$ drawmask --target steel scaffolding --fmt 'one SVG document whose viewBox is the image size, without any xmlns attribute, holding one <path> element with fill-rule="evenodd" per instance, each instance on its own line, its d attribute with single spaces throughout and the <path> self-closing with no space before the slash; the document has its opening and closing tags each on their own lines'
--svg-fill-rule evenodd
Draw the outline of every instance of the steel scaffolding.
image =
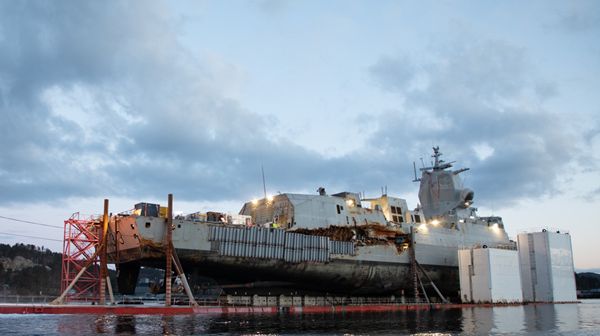
<svg viewBox="0 0 600 336">
<path fill-rule="evenodd" d="M 96 252 L 101 236 L 100 220 L 96 217 L 89 216 L 85 217 L 76 212 L 67 221 L 65 219 L 62 263 L 61 284 L 61 292 L 64 292 L 73 281 L 81 270 L 86 268 L 81 276 L 66 294 L 65 301 L 99 301 L 100 277 L 100 257 Z"/>
</svg>

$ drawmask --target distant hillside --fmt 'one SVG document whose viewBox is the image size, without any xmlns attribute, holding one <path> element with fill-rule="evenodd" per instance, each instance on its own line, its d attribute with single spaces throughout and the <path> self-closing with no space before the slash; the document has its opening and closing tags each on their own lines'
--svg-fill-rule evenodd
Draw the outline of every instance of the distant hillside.
<svg viewBox="0 0 600 336">
<path fill-rule="evenodd" d="M 583 273 L 576 273 L 576 286 L 578 290 L 587 290 L 600 289 L 600 274 L 588 272 Z"/>
<path fill-rule="evenodd" d="M 0 296 L 5 294 L 34 295 L 55 295 L 60 294 L 60 283 L 62 255 L 51 251 L 42 247 L 37 247 L 33 245 L 17 244 L 12 246 L 5 244 L 0 244 Z"/>
<path fill-rule="evenodd" d="M 5 244 L 0 244 L 0 298 L 4 295 L 45 295 L 56 296 L 60 295 L 60 286 L 62 263 L 62 254 L 51 251 L 42 247 L 38 247 L 33 245 L 17 244 L 12 246 Z M 156 282 L 163 278 L 164 271 L 146 268 L 142 268 L 140 274 L 139 281 L 146 281 L 140 284 L 140 291 L 142 294 L 148 291 L 149 281 Z M 114 287 L 117 284 L 115 271 L 109 268 L 109 273 Z"/>
</svg>

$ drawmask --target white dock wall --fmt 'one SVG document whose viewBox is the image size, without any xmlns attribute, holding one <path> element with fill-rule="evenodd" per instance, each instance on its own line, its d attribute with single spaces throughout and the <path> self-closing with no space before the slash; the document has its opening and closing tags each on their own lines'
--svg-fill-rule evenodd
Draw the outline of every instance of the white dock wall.
<svg viewBox="0 0 600 336">
<path fill-rule="evenodd" d="M 489 253 L 489 249 L 472 249 L 473 257 L 473 269 L 472 278 L 473 302 L 492 302 L 491 289 L 491 275 Z"/>
<path fill-rule="evenodd" d="M 471 249 L 465 249 L 461 250 L 458 250 L 459 279 L 460 286 L 461 300 L 463 302 L 473 302 L 472 294 L 473 296 L 471 280 L 472 281 L 471 275 L 472 271 L 472 263 L 471 261 L 472 253 Z"/>
<path fill-rule="evenodd" d="M 463 302 L 522 302 L 521 282 L 519 268 L 517 251 L 509 250 L 481 248 L 471 249 L 459 250 L 459 271 L 461 294 L 461 298 Z"/>
<path fill-rule="evenodd" d="M 521 280 L 519 268 L 519 259 L 518 252 L 514 250 L 491 249 L 487 249 L 490 256 L 491 288 L 491 296 L 493 302 L 522 302 L 523 300 L 521 285 Z"/>
<path fill-rule="evenodd" d="M 519 256 L 521 264 L 523 295 L 525 301 L 540 302 L 565 302 L 576 301 L 576 293 L 571 242 L 570 235 L 562 233 L 545 232 L 523 233 L 518 235 Z"/>
<path fill-rule="evenodd" d="M 530 244 L 530 240 L 526 234 L 518 234 L 517 239 L 520 268 L 521 280 L 522 284 L 523 300 L 527 302 L 531 302 L 534 301 L 534 293 L 533 295 L 534 284 L 537 283 L 536 273 L 531 271 L 531 268 L 536 266 L 532 266 L 532 262 L 535 264 L 533 249 L 533 243 Z M 534 239 L 531 236 L 531 241 Z"/>
<path fill-rule="evenodd" d="M 571 242 L 570 235 L 566 234 L 554 234 L 548 234 L 550 253 L 550 259 L 553 290 L 553 297 L 555 302 L 559 302 L 576 301 L 576 290 Z"/>
</svg>

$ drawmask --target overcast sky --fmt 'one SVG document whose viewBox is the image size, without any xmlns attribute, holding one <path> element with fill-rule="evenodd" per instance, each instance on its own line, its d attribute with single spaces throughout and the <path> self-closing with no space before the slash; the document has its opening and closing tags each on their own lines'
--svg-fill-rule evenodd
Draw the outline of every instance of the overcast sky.
<svg viewBox="0 0 600 336">
<path fill-rule="evenodd" d="M 412 161 L 429 163 L 432 145 L 439 145 L 447 161 L 456 160 L 458 167 L 470 167 L 464 184 L 475 190 L 475 204 L 483 215 L 502 215 L 510 235 L 544 226 L 571 231 L 576 269 L 600 269 L 598 242 L 600 228 L 600 1 L 412 1 L 264 1 L 0 1 L 0 216 L 59 225 L 74 212 L 101 213 L 102 198 L 110 198 L 112 212 L 130 209 L 139 201 L 165 203 L 168 192 L 175 195 L 176 210 L 187 212 L 210 209 L 237 212 L 243 202 L 262 195 L 261 164 L 265 172 L 268 192 L 314 192 L 321 185 L 331 192 L 348 190 L 378 197 L 382 186 L 416 206 L 417 185 L 412 182 Z M 61 230 L 0 219 L 0 243 L 28 242 L 60 250 Z M 18 237 L 11 234 L 46 237 L 57 241 Z"/>
</svg>

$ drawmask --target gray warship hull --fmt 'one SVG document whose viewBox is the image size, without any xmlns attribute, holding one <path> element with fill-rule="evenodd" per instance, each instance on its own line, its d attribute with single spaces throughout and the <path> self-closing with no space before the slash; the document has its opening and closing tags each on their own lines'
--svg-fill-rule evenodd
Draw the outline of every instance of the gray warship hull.
<svg viewBox="0 0 600 336">
<path fill-rule="evenodd" d="M 412 289 L 412 276 L 410 264 L 388 263 L 369 261 L 333 260 L 325 264 L 302 262 L 293 264 L 280 260 L 261 260 L 238 257 L 223 257 L 207 254 L 201 255 L 197 251 L 177 250 L 183 266 L 190 278 L 211 277 L 224 292 L 232 294 L 269 294 L 274 295 L 295 293 L 306 294 L 340 294 L 353 296 L 408 295 Z M 449 296 L 455 296 L 459 288 L 457 267 L 432 265 L 423 265 L 425 270 L 442 292 Z M 134 265 L 160 268 L 164 267 L 164 258 L 147 258 L 135 260 Z"/>
<path fill-rule="evenodd" d="M 349 241 L 334 241 L 329 237 L 298 233 L 281 229 L 235 227 L 214 223 L 174 220 L 173 231 L 173 242 L 186 274 L 191 277 L 211 277 L 227 293 L 331 293 L 351 295 L 399 295 L 412 293 L 414 283 L 409 252 L 406 247 L 408 236 L 402 233 L 407 227 L 384 231 L 389 237 L 393 233 L 393 238 Z M 120 266 L 119 290 L 126 293 L 133 290 L 127 284 L 135 283 L 136 273 L 140 266 L 164 268 L 165 259 L 163 241 L 166 225 L 165 219 L 158 217 L 130 216 L 111 222 L 112 242 L 109 246 L 109 257 Z M 455 229 L 431 228 L 427 232 L 415 230 L 414 239 L 415 258 L 445 295 L 455 296 L 459 288 L 457 262 L 457 249 L 462 246 L 486 243 L 491 245 L 496 242 L 489 238 L 485 229 L 479 234 L 473 229 L 466 235 Z M 360 231 L 360 226 L 350 229 Z M 503 241 L 499 236 L 497 242 Z"/>
</svg>

